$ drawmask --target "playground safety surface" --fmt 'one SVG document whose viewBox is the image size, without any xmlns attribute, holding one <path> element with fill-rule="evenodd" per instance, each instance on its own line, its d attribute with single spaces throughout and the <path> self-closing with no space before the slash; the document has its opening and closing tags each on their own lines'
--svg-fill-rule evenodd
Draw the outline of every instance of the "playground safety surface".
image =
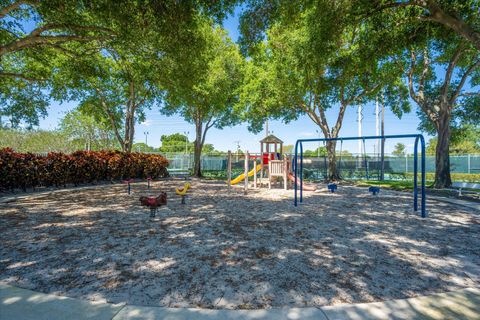
<svg viewBox="0 0 480 320">
<path fill-rule="evenodd" d="M 368 193 L 367 188 L 340 186 L 337 193 L 317 192 L 304 192 L 305 202 L 295 209 L 292 202 L 293 192 L 279 189 L 250 189 L 245 196 L 240 186 L 228 191 L 224 182 L 194 180 L 185 206 L 180 204 L 180 198 L 174 194 L 174 188 L 182 184 L 177 181 L 154 181 L 152 189 L 147 190 L 146 183 L 134 183 L 129 197 L 123 184 L 36 194 L 0 203 L 0 281 L 22 288 L 100 302 L 123 303 L 148 306 L 191 307 L 222 309 L 255 309 L 285 307 L 316 307 L 407 298 L 480 286 L 480 213 L 474 209 L 434 200 L 427 201 L 428 219 L 423 219 L 412 211 L 412 194 L 384 190 L 376 197 Z M 139 195 L 154 194 L 167 190 L 169 207 L 160 209 L 155 219 L 149 218 L 149 210 L 140 206 Z"/>
</svg>

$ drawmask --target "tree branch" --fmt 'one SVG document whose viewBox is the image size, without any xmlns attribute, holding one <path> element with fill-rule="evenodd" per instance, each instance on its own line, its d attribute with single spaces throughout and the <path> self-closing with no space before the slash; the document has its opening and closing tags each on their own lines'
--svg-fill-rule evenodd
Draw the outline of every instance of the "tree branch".
<svg viewBox="0 0 480 320">
<path fill-rule="evenodd" d="M 423 101 L 425 101 L 425 97 L 424 93 L 425 83 L 428 73 L 430 64 L 430 60 L 428 54 L 428 48 L 426 47 L 424 48 L 423 67 L 421 76 L 419 80 L 418 93 L 420 97 Z"/>
<path fill-rule="evenodd" d="M 15 10 L 19 8 L 21 5 L 26 4 L 34 5 L 35 3 L 32 1 L 19 0 L 14 2 L 9 5 L 8 5 L 0 10 L 0 19 L 4 18 L 6 15 L 10 14 L 10 12 Z"/>
<path fill-rule="evenodd" d="M 374 15 L 379 12 L 381 12 L 387 9 L 403 7 L 419 5 L 418 4 L 416 1 L 408 1 L 406 2 L 393 2 L 387 3 L 383 5 L 377 7 L 373 9 L 369 12 L 365 13 L 365 16 L 369 17 L 370 16 Z"/>
<path fill-rule="evenodd" d="M 323 108 L 320 107 L 318 108 L 320 119 L 319 125 L 324 134 L 325 137 L 328 138 L 330 137 L 330 131 L 327 119 L 326 118 L 325 112 Z"/>
<path fill-rule="evenodd" d="M 335 126 L 332 129 L 332 137 L 335 138 L 337 137 L 342 125 L 343 120 L 347 104 L 341 104 L 339 112 Z"/>
<path fill-rule="evenodd" d="M 411 50 L 411 64 L 410 69 L 408 73 L 408 82 L 409 92 L 411 97 L 417 104 L 432 122 L 435 122 L 437 118 L 435 114 L 427 105 L 425 100 L 424 91 L 424 83 L 428 70 L 429 61 L 427 56 L 424 57 L 424 66 L 421 77 L 418 91 L 416 94 L 413 84 L 413 76 L 415 69 L 416 60 L 416 56 L 413 50 Z"/>
<path fill-rule="evenodd" d="M 104 32 L 112 34 L 113 33 L 111 29 L 106 28 L 97 26 L 87 26 L 71 24 L 66 24 L 50 23 L 39 27 L 31 31 L 29 35 L 26 37 L 36 37 L 41 36 L 43 32 L 48 31 L 50 31 L 58 29 L 62 29 L 66 31 L 104 31 Z"/>
<path fill-rule="evenodd" d="M 409 92 L 411 97 L 416 103 L 420 105 L 422 102 L 419 95 L 416 93 L 414 88 L 413 81 L 413 75 L 415 71 L 416 56 L 413 50 L 411 50 L 411 62 L 410 69 L 408 73 L 408 82 Z"/>
<path fill-rule="evenodd" d="M 120 143 L 123 149 L 125 143 L 121 136 L 118 128 L 113 114 L 109 108 L 103 96 L 98 88 L 95 88 L 95 90 L 99 96 L 101 105 L 104 111 L 108 117 L 115 135 L 117 139 Z"/>
<path fill-rule="evenodd" d="M 104 37 L 96 36 L 90 36 L 68 35 L 58 35 L 54 36 L 47 36 L 31 37 L 23 38 L 19 40 L 12 42 L 4 46 L 0 47 L 0 56 L 4 55 L 8 53 L 22 50 L 28 48 L 36 47 L 37 46 L 59 44 L 66 42 L 73 41 L 85 42 L 104 39 Z"/>
<path fill-rule="evenodd" d="M 476 49 L 480 51 L 480 33 L 474 29 L 460 18 L 449 14 L 442 10 L 442 9 L 437 3 L 437 1 L 427 0 L 423 0 L 424 4 L 421 6 L 429 10 L 430 15 L 421 17 L 422 20 L 427 21 L 431 21 L 439 23 L 453 30 L 458 34 L 474 45 Z"/>
<path fill-rule="evenodd" d="M 480 96 L 480 92 L 467 92 L 465 93 L 459 94 L 458 97 L 465 97 L 476 96 Z"/>
<path fill-rule="evenodd" d="M 27 81 L 30 82 L 42 81 L 46 79 L 30 77 L 23 74 L 7 72 L 0 72 L 0 77 L 6 77 L 18 79 L 22 79 Z"/>
<path fill-rule="evenodd" d="M 453 104 L 459 95 L 468 77 L 476 68 L 480 67 L 480 60 L 477 61 L 477 62 L 473 64 L 466 70 L 461 79 L 450 99 L 448 103 Z"/>
<path fill-rule="evenodd" d="M 463 52 L 463 46 L 459 45 L 457 49 L 455 51 L 451 59 L 450 60 L 448 67 L 446 71 L 444 82 L 442 86 L 440 91 L 441 99 L 446 99 L 447 94 L 453 72 L 457 63 L 461 56 Z"/>
</svg>

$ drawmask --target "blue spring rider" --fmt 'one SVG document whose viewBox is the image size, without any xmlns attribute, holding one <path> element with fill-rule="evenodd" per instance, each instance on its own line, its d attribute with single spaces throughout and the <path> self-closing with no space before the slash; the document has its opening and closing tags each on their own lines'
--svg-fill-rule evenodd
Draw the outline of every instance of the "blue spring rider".
<svg viewBox="0 0 480 320">
<path fill-rule="evenodd" d="M 380 192 L 380 188 L 375 186 L 370 186 L 368 190 L 370 192 L 374 195 L 376 195 Z"/>
<path fill-rule="evenodd" d="M 337 190 L 337 185 L 333 183 L 331 183 L 327 185 L 328 190 L 332 193 L 336 192 L 334 191 Z"/>
</svg>

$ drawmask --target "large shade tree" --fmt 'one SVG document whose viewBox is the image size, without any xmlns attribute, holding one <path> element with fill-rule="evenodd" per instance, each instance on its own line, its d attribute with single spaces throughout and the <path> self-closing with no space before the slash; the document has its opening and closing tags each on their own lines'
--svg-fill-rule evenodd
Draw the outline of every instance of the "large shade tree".
<svg viewBox="0 0 480 320">
<path fill-rule="evenodd" d="M 478 90 L 480 83 L 480 56 L 475 48 L 464 40 L 453 37 L 445 37 L 428 38 L 422 45 L 410 48 L 409 53 L 410 66 L 407 73 L 410 93 L 411 97 L 421 109 L 422 128 L 436 134 L 435 181 L 433 185 L 437 188 L 449 187 L 452 183 L 450 172 L 450 144 L 452 136 L 452 128 L 458 127 L 459 118 L 461 113 L 468 112 L 468 108 L 472 102 L 472 98 L 480 97 Z M 480 114 L 480 108 L 475 112 Z"/>
<path fill-rule="evenodd" d="M 137 32 L 143 29 L 156 33 L 156 38 L 178 49 L 189 45 L 191 40 L 190 34 L 196 27 L 196 17 L 198 12 L 211 17 L 220 18 L 224 16 L 236 1 L 177 1 L 173 0 L 161 1 L 72 0 L 0 0 L 0 117 L 8 117 L 13 127 L 23 122 L 32 125 L 38 124 L 39 116 L 46 116 L 50 98 L 49 91 L 56 83 L 51 82 L 52 74 L 58 69 L 57 58 L 74 54 L 80 56 L 96 53 L 100 49 L 107 48 L 113 43 L 129 43 L 131 48 L 137 48 L 138 41 L 142 41 L 143 32 Z"/>
<path fill-rule="evenodd" d="M 449 29 L 467 41 L 480 52 L 480 23 L 479 18 L 480 4 L 479 0 L 353 0 L 301 0 L 297 1 L 283 0 L 272 1 L 268 0 L 244 0 L 242 5 L 245 9 L 241 19 L 241 27 L 242 35 L 240 40 L 244 44 L 261 41 L 264 30 L 269 28 L 275 21 L 290 21 L 295 18 L 298 12 L 311 5 L 325 4 L 332 7 L 340 6 L 346 9 L 344 16 L 351 21 L 362 23 L 371 18 L 389 16 L 409 16 L 408 21 L 426 24 L 435 24 Z M 316 18 L 321 19 L 325 11 L 317 11 Z M 406 22 L 401 18 L 397 23 Z"/>
<path fill-rule="evenodd" d="M 163 110 L 166 114 L 179 114 L 195 126 L 194 157 L 194 176 L 201 176 L 201 156 L 208 130 L 214 127 L 219 129 L 236 124 L 240 121 L 239 115 L 235 112 L 233 107 L 236 103 L 238 98 L 238 88 L 241 84 L 243 71 L 243 59 L 238 48 L 227 35 L 225 30 L 218 26 L 214 25 L 209 20 L 204 20 L 198 31 L 197 37 L 198 45 L 196 49 L 186 52 L 182 64 L 174 63 L 166 68 L 169 72 L 165 81 L 165 89 L 167 93 L 165 100 L 166 104 Z"/>
<path fill-rule="evenodd" d="M 356 0 L 351 13 L 359 18 L 368 18 L 377 15 L 391 14 L 398 15 L 407 15 L 417 22 L 438 24 L 452 31 L 462 38 L 478 51 L 480 51 L 480 20 L 479 16 L 480 8 L 480 2 L 477 0 L 406 0 L 402 1 L 392 0 Z"/>
<path fill-rule="evenodd" d="M 408 11 L 383 12 L 372 16 L 370 21 L 377 21 L 373 25 L 377 28 L 388 29 L 389 33 L 385 35 L 391 51 L 397 53 L 392 59 L 404 65 L 405 78 L 409 88 L 410 96 L 418 107 L 421 123 L 420 129 L 437 135 L 436 154 L 435 187 L 440 188 L 449 187 L 452 183 L 450 173 L 450 162 L 449 157 L 452 128 L 458 127 L 460 122 L 471 119 L 478 119 L 480 112 L 478 106 L 479 96 L 478 92 L 480 65 L 480 57 L 479 52 L 473 44 L 449 28 L 434 22 L 427 22 L 417 19 L 416 15 Z M 411 8 L 415 14 L 417 11 Z"/>
<path fill-rule="evenodd" d="M 104 4 L 79 1 L 35 1 L 21 0 L 11 1 L 6 0 L 0 2 L 0 98 L 2 102 L 0 106 L 0 114 L 10 119 L 12 125 L 16 126 L 23 122 L 30 125 L 36 125 L 40 116 L 46 116 L 49 97 L 48 92 L 52 85 L 51 76 L 55 69 L 55 57 L 68 51 L 68 44 L 93 44 L 100 45 L 101 42 L 111 38 L 113 34 L 111 19 L 105 19 L 109 13 Z"/>
<path fill-rule="evenodd" d="M 350 106 L 361 104 L 373 99 L 381 91 L 392 110 L 399 115 L 409 108 L 407 99 L 408 93 L 401 80 L 401 66 L 390 59 L 386 59 L 379 41 L 381 34 L 369 33 L 369 25 L 355 25 L 344 18 L 345 8 L 341 5 L 330 6 L 328 0 L 306 8 L 298 14 L 297 19 L 279 20 L 267 32 L 267 41 L 262 44 L 253 45 L 252 58 L 247 69 L 246 82 L 242 95 L 241 103 L 248 106 L 246 116 L 250 123 L 252 130 L 259 131 L 265 118 L 278 118 L 288 122 L 305 114 L 319 127 L 325 138 L 337 138 L 342 127 L 344 116 Z M 329 163 L 329 180 L 336 180 L 340 178 L 336 160 L 336 141 L 328 141 L 327 148 Z M 326 110 L 338 107 L 337 117 L 332 124 L 327 121 Z M 319 11 L 323 12 L 319 20 Z M 368 42 L 376 39 L 375 43 Z"/>
<path fill-rule="evenodd" d="M 114 133 L 117 140 L 123 151 L 130 152 L 134 142 L 135 124 L 145 120 L 145 110 L 152 107 L 159 101 L 161 94 L 158 84 L 158 74 L 155 69 L 158 61 L 148 54 L 130 49 L 126 49 L 121 46 L 113 46 L 95 54 L 85 57 L 74 57 L 66 59 L 60 72 L 58 72 L 56 81 L 65 83 L 63 87 L 58 86 L 53 95 L 58 99 L 65 99 L 78 101 L 80 110 L 84 113 L 95 117 L 99 122 L 106 123 Z"/>
</svg>

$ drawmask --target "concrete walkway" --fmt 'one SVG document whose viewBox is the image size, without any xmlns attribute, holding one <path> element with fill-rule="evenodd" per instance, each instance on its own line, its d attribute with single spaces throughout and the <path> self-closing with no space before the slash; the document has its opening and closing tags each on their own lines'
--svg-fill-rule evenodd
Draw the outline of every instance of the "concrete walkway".
<svg viewBox="0 0 480 320">
<path fill-rule="evenodd" d="M 318 308 L 288 308 L 261 310 L 215 310 L 191 308 L 180 309 L 172 308 L 139 306 L 119 304 L 100 303 L 40 293 L 0 283 L 0 320 L 47 320 L 73 319 L 118 320 L 140 320 L 173 319 L 178 320 L 230 319 L 247 320 L 251 319 L 278 320 L 310 319 L 325 320 L 378 320 L 383 319 L 414 320 L 461 319 L 476 320 L 480 319 L 480 288 L 469 288 L 452 292 L 422 297 L 363 304 L 333 306 Z"/>
<path fill-rule="evenodd" d="M 463 206 L 474 209 L 480 211 L 480 203 L 472 201 L 468 201 L 459 199 L 444 197 L 437 196 L 433 196 L 427 195 L 427 200 L 431 199 L 439 201 Z"/>
</svg>

